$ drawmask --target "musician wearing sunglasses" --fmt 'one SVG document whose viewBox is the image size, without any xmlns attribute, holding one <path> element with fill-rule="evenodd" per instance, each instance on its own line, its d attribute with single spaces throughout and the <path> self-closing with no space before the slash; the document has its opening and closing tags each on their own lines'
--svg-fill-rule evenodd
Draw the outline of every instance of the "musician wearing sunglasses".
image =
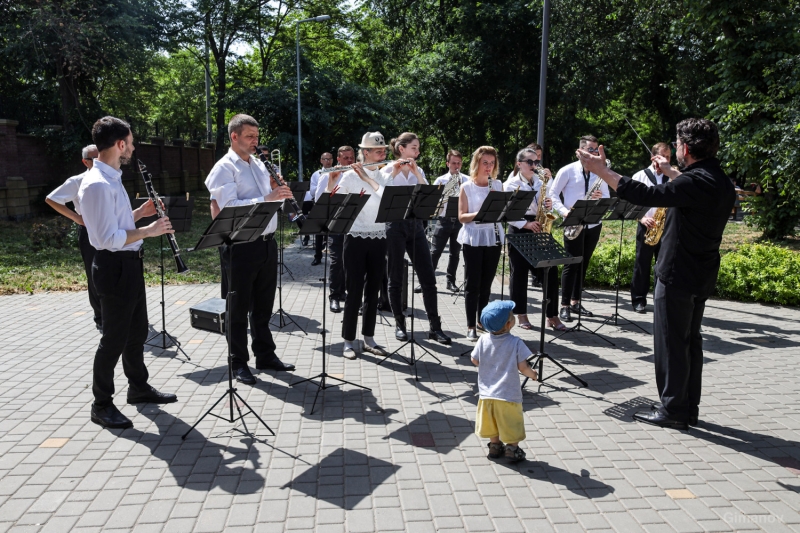
<svg viewBox="0 0 800 533">
<path fill-rule="evenodd" d="M 316 170 L 310 177 L 310 186 L 309 191 L 305 194 L 302 207 L 303 213 L 307 215 L 311 210 L 315 201 L 315 193 L 317 189 L 321 175 L 320 170 Z M 316 235 L 314 240 L 315 244 L 315 253 L 311 265 L 314 266 L 321 264 L 322 256 L 322 235 Z M 333 164 L 333 157 L 331 153 L 326 152 L 321 155 L 320 160 L 323 169 L 330 168 Z M 309 241 L 309 235 L 304 235 L 302 239 L 303 246 L 307 245 Z"/>
<path fill-rule="evenodd" d="M 592 317 L 592 313 L 584 308 L 581 303 L 581 294 L 590 260 L 600 238 L 602 227 L 599 223 L 586 225 L 575 239 L 564 238 L 564 249 L 573 256 L 583 256 L 582 263 L 564 265 L 561 278 L 562 292 L 560 317 L 563 321 L 572 322 L 572 313 Z M 563 217 L 567 216 L 577 200 L 609 198 L 608 186 L 602 181 L 598 182 L 599 177 L 584 167 L 579 160 L 559 169 L 547 195 L 552 200 L 554 209 Z M 580 137 L 579 148 L 595 155 L 598 153 L 598 139 L 591 135 Z M 592 193 L 589 192 L 599 183 L 599 188 Z"/>
<path fill-rule="evenodd" d="M 389 278 L 388 289 L 389 301 L 396 323 L 395 338 L 403 343 L 408 340 L 405 317 L 402 305 L 402 290 L 406 266 L 404 257 L 407 253 L 411 259 L 422 290 L 423 301 L 429 323 L 428 338 L 447 345 L 452 341 L 442 330 L 441 318 L 438 313 L 438 307 L 435 274 L 430 252 L 421 219 L 395 221 L 386 223 L 388 274 Z M 420 141 L 415 133 L 405 132 L 390 141 L 390 146 L 396 159 L 381 170 L 387 181 L 387 187 L 428 184 L 424 172 L 417 164 L 416 160 L 420 153 Z"/>
<path fill-rule="evenodd" d="M 232 368 L 237 381 L 253 386 L 257 381 L 248 366 L 249 354 L 247 342 L 248 317 L 256 369 L 267 370 L 292 371 L 296 366 L 283 363 L 276 355 L 276 348 L 269 326 L 277 285 L 277 247 L 274 236 L 277 226 L 277 215 L 270 221 L 261 238 L 233 246 L 223 246 L 222 256 L 228 289 L 235 292 L 229 320 Z M 262 202 L 283 201 L 293 196 L 288 186 L 274 187 L 265 166 L 254 154 L 259 138 L 258 122 L 248 115 L 238 114 L 231 118 L 228 127 L 231 144 L 229 151 L 214 165 L 205 181 L 205 185 L 221 209 L 232 206 L 246 206 Z"/>
<path fill-rule="evenodd" d="M 682 429 L 697 424 L 702 385 L 703 350 L 700 330 L 706 300 L 714 291 L 720 264 L 719 246 L 736 196 L 733 184 L 723 171 L 716 156 L 719 146 L 718 126 L 706 119 L 686 119 L 677 124 L 676 157 L 682 172 L 670 166 L 669 159 L 659 154 L 652 158 L 661 171 L 671 179 L 666 183 L 649 186 L 618 174 L 605 167 L 605 155 L 601 145 L 598 155 L 579 148 L 577 155 L 584 166 L 601 177 L 621 198 L 637 205 L 667 208 L 656 274 L 658 278 L 654 298 L 654 343 L 656 382 L 661 403 L 651 410 L 636 413 L 633 419 L 658 426 Z"/>
<path fill-rule="evenodd" d="M 446 271 L 447 289 L 455 293 L 459 290 L 456 284 L 456 276 L 461 250 L 461 246 L 456 239 L 462 225 L 456 218 L 445 218 L 445 214 L 449 200 L 444 198 L 441 209 L 437 215 L 436 225 L 433 232 L 431 247 L 431 256 L 434 272 L 445 247 L 449 243 L 449 258 Z M 445 194 L 453 192 L 457 202 L 458 193 L 462 184 L 469 180 L 469 176 L 461 172 L 462 162 L 462 154 L 455 150 L 449 150 L 446 159 L 447 173 L 437 178 L 433 184 L 442 186 Z"/>
<path fill-rule="evenodd" d="M 98 331 L 102 331 L 102 320 L 100 302 L 91 275 L 92 264 L 96 251 L 89 241 L 88 233 L 81 215 L 80 203 L 78 199 L 78 193 L 83 179 L 93 167 L 93 159 L 99 155 L 96 146 L 92 144 L 82 148 L 82 162 L 87 170 L 66 180 L 63 184 L 47 195 L 45 202 L 56 211 L 79 225 L 79 248 L 84 264 L 90 304 L 93 310 L 95 325 Z M 70 202 L 73 204 L 74 210 L 65 205 Z"/>
<path fill-rule="evenodd" d="M 515 169 L 504 185 L 504 191 L 511 192 L 516 190 L 527 191 L 536 191 L 536 195 L 525 215 L 525 220 L 509 222 L 508 234 L 527 233 L 539 233 L 544 230 L 537 218 L 539 203 L 544 198 L 544 208 L 549 211 L 552 207 L 552 199 L 545 197 L 546 191 L 536 170 L 541 168 L 542 148 L 536 143 L 533 148 L 526 147 L 517 153 Z M 533 328 L 527 315 L 527 285 L 528 275 L 531 271 L 540 280 L 544 279 L 544 269 L 535 269 L 514 246 L 508 246 L 508 252 L 510 268 L 509 287 L 510 298 L 515 304 L 513 312 L 517 315 L 517 323 L 520 328 L 528 330 Z M 546 311 L 547 324 L 554 330 L 561 331 L 566 329 L 558 315 L 558 268 L 550 268 L 547 280 L 547 293 L 543 296 L 549 299 Z M 550 170 L 541 169 L 545 176 L 550 180 Z"/>
<path fill-rule="evenodd" d="M 117 118 L 108 116 L 98 120 L 92 127 L 92 137 L 99 153 L 92 167 L 82 181 L 77 198 L 90 243 L 96 250 L 92 266 L 92 279 L 99 297 L 102 319 L 102 336 L 94 358 L 92 391 L 94 399 L 91 409 L 91 421 L 103 427 L 114 428 L 129 428 L 134 424 L 113 404 L 115 367 L 122 357 L 124 373 L 128 381 L 127 404 L 177 402 L 176 395 L 159 392 L 148 383 L 149 374 L 144 362 L 143 349 L 148 331 L 147 306 L 143 262 L 143 239 L 174 233 L 168 217 L 159 218 L 148 226 L 136 228 L 136 221 L 156 214 L 156 207 L 152 201 L 148 201 L 134 211 L 122 182 L 121 165 L 129 163 L 134 150 L 133 137 L 129 124 Z"/>
</svg>

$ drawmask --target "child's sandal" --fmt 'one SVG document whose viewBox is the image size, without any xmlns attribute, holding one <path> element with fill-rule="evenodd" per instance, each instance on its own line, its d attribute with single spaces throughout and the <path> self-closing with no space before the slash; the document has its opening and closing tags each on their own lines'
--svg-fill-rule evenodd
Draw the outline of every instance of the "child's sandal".
<svg viewBox="0 0 800 533">
<path fill-rule="evenodd" d="M 506 459 L 513 463 L 519 462 L 525 460 L 526 456 L 525 452 L 518 446 L 506 446 L 504 455 Z"/>
<path fill-rule="evenodd" d="M 505 446 L 501 443 L 491 443 L 491 442 L 487 444 L 489 451 L 488 458 L 496 459 L 502 457 L 505 451 Z"/>
</svg>

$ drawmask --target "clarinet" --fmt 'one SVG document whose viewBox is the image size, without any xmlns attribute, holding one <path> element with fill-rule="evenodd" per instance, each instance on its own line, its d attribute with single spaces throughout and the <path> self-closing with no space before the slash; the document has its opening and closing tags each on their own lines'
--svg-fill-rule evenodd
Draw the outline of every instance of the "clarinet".
<svg viewBox="0 0 800 533">
<path fill-rule="evenodd" d="M 165 214 L 158 196 L 152 184 L 152 177 L 145 165 L 142 161 L 137 159 L 139 171 L 144 181 L 147 194 L 154 204 L 156 209 L 158 218 L 164 218 Z M 188 272 L 189 269 L 181 258 L 179 247 L 175 238 L 174 234 L 166 234 L 166 236 L 176 262 L 177 272 L 181 274 Z"/>
<path fill-rule="evenodd" d="M 493 223 L 494 230 L 496 241 L 496 245 L 499 246 L 501 245 L 500 237 L 499 232 L 497 225 L 497 223 Z M 489 191 L 490 193 L 493 189 L 493 182 L 494 180 L 490 177 L 488 179 Z"/>
<path fill-rule="evenodd" d="M 285 186 L 286 184 L 281 178 L 277 170 L 271 161 L 269 161 L 264 153 L 257 147 L 255 147 L 255 152 L 265 166 L 273 180 L 275 181 L 278 186 Z M 293 195 L 289 200 L 290 204 L 295 211 L 296 216 L 293 218 L 289 217 L 291 222 L 303 222 L 306 218 Z"/>
</svg>

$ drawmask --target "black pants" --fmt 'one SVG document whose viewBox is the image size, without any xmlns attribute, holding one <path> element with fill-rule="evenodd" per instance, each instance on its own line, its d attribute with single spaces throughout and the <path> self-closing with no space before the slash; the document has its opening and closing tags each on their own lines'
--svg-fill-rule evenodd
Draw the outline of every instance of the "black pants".
<svg viewBox="0 0 800 533">
<path fill-rule="evenodd" d="M 316 234 L 314 237 L 314 258 L 321 261 L 322 259 L 323 247 L 325 239 L 324 235 L 320 234 Z"/>
<path fill-rule="evenodd" d="M 96 253 L 96 249 L 90 244 L 87 231 L 85 226 L 80 226 L 79 235 L 79 248 L 85 268 L 90 305 L 94 313 L 94 321 L 97 326 L 102 326 L 102 316 L 100 300 L 92 278 L 92 268 L 94 257 Z"/>
<path fill-rule="evenodd" d="M 581 292 L 584 285 L 586 274 L 590 260 L 599 240 L 602 229 L 602 224 L 592 228 L 584 228 L 581 232 L 578 237 L 572 240 L 564 238 L 564 247 L 567 252 L 574 256 L 583 256 L 583 262 L 569 265 L 564 265 L 562 272 L 562 291 L 561 304 L 565 306 L 570 304 L 572 300 L 581 301 Z"/>
<path fill-rule="evenodd" d="M 229 320 L 232 364 L 235 369 L 246 366 L 249 359 L 247 340 L 248 317 L 252 339 L 252 349 L 257 366 L 277 360 L 275 344 L 269 326 L 277 285 L 277 244 L 272 236 L 267 240 L 260 238 L 253 242 L 233 245 L 233 258 L 231 258 L 231 247 L 225 246 L 223 254 L 228 280 L 229 291 L 233 292 L 231 304 L 231 316 Z"/>
<path fill-rule="evenodd" d="M 102 335 L 94 360 L 93 371 L 93 392 L 95 405 L 101 408 L 113 404 L 114 386 L 114 370 L 121 355 L 124 371 L 131 389 L 141 391 L 146 388 L 149 375 L 143 359 L 143 347 L 148 331 L 148 321 L 142 259 L 134 252 L 113 252 L 102 250 L 96 253 L 92 267 L 92 276 L 100 302 L 103 328 Z"/>
<path fill-rule="evenodd" d="M 501 246 L 471 246 L 465 244 L 462 249 L 464 254 L 465 274 L 465 301 L 467 324 L 467 328 L 475 328 L 480 311 L 488 304 L 491 293 L 491 286 L 496 274 L 497 267 L 501 253 Z"/>
<path fill-rule="evenodd" d="M 328 235 L 328 251 L 330 263 L 330 299 L 344 300 L 346 295 L 346 285 L 344 269 L 343 254 L 344 235 Z"/>
<path fill-rule="evenodd" d="M 647 245 L 644 241 L 647 228 L 644 225 L 637 223 L 636 252 L 631 288 L 631 303 L 634 305 L 641 303 L 646 305 L 647 301 L 647 294 L 650 288 L 651 264 L 653 259 L 657 260 L 660 247 L 660 242 L 654 246 Z"/>
<path fill-rule="evenodd" d="M 544 280 L 544 269 L 534 268 L 514 246 L 508 245 L 509 263 L 510 267 L 509 288 L 510 299 L 516 303 L 513 312 L 517 314 L 527 314 L 527 299 L 528 273 L 532 272 L 540 280 Z M 549 299 L 546 310 L 546 317 L 551 318 L 558 315 L 558 267 L 551 267 L 548 274 L 547 285 L 547 295 L 542 295 Z M 509 226 L 508 230 L 509 234 L 525 233 L 532 234 L 532 231 Z"/>
<path fill-rule="evenodd" d="M 666 285 L 660 281 L 656 285 L 654 299 L 654 339 L 656 382 L 664 411 L 673 419 L 684 420 L 697 415 L 701 395 L 703 358 L 702 341 L 700 330 L 707 296 L 700 296 Z"/>
<path fill-rule="evenodd" d="M 449 240 L 449 258 L 446 273 L 446 277 L 449 282 L 455 283 L 456 279 L 456 275 L 461 249 L 461 244 L 457 242 L 458 233 L 462 226 L 459 221 L 448 218 L 438 219 L 435 227 L 431 247 L 431 255 L 434 271 L 436 270 L 440 258 L 444 250 L 445 246 Z"/>
<path fill-rule="evenodd" d="M 303 201 L 301 207 L 302 211 L 304 215 L 308 215 L 314 205 L 313 199 L 308 201 Z M 309 236 L 306 235 L 301 237 L 303 241 L 304 245 L 308 243 Z M 298 228 L 302 228 L 302 222 L 297 222 Z M 316 235 L 315 237 L 315 244 L 316 242 Z"/>
<path fill-rule="evenodd" d="M 404 257 L 406 252 L 411 259 L 413 266 L 422 288 L 423 302 L 429 320 L 438 316 L 438 307 L 435 276 L 429 248 L 421 222 L 417 220 L 405 220 L 386 223 L 386 236 L 388 256 L 389 294 L 389 300 L 392 311 L 396 317 L 403 315 L 402 294 L 405 264 Z"/>
<path fill-rule="evenodd" d="M 355 237 L 347 234 L 344 238 L 343 251 L 343 260 L 346 277 L 347 294 L 343 314 L 342 337 L 349 341 L 355 340 L 357 328 L 358 312 L 361 307 L 363 293 L 366 306 L 362 316 L 362 336 L 374 336 L 377 311 L 378 293 L 380 289 L 383 274 L 386 268 L 386 239 Z"/>
</svg>

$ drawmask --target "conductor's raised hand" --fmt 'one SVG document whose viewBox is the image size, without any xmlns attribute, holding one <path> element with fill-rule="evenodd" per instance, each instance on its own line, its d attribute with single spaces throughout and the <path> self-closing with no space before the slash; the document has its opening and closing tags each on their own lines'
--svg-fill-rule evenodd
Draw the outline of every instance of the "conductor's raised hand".
<svg viewBox="0 0 800 533">
<path fill-rule="evenodd" d="M 264 197 L 266 202 L 275 201 L 279 201 L 288 199 L 292 197 L 292 192 L 289 187 L 284 185 L 284 186 L 277 187 Z"/>
<path fill-rule="evenodd" d="M 598 155 L 594 155 L 587 151 L 580 148 L 576 150 L 576 156 L 585 169 L 597 175 L 601 175 L 607 169 L 606 158 L 603 145 L 599 145 L 598 149 L 599 151 Z"/>
<path fill-rule="evenodd" d="M 659 154 L 652 157 L 651 156 L 651 160 L 656 166 L 661 173 L 667 176 L 671 179 L 675 177 L 680 174 L 680 171 L 671 166 L 669 159 Z"/>
<path fill-rule="evenodd" d="M 170 218 L 166 216 L 158 219 L 149 225 L 144 228 L 146 230 L 149 237 L 156 237 L 165 234 L 171 234 L 175 233 L 175 232 L 169 219 Z"/>
</svg>

